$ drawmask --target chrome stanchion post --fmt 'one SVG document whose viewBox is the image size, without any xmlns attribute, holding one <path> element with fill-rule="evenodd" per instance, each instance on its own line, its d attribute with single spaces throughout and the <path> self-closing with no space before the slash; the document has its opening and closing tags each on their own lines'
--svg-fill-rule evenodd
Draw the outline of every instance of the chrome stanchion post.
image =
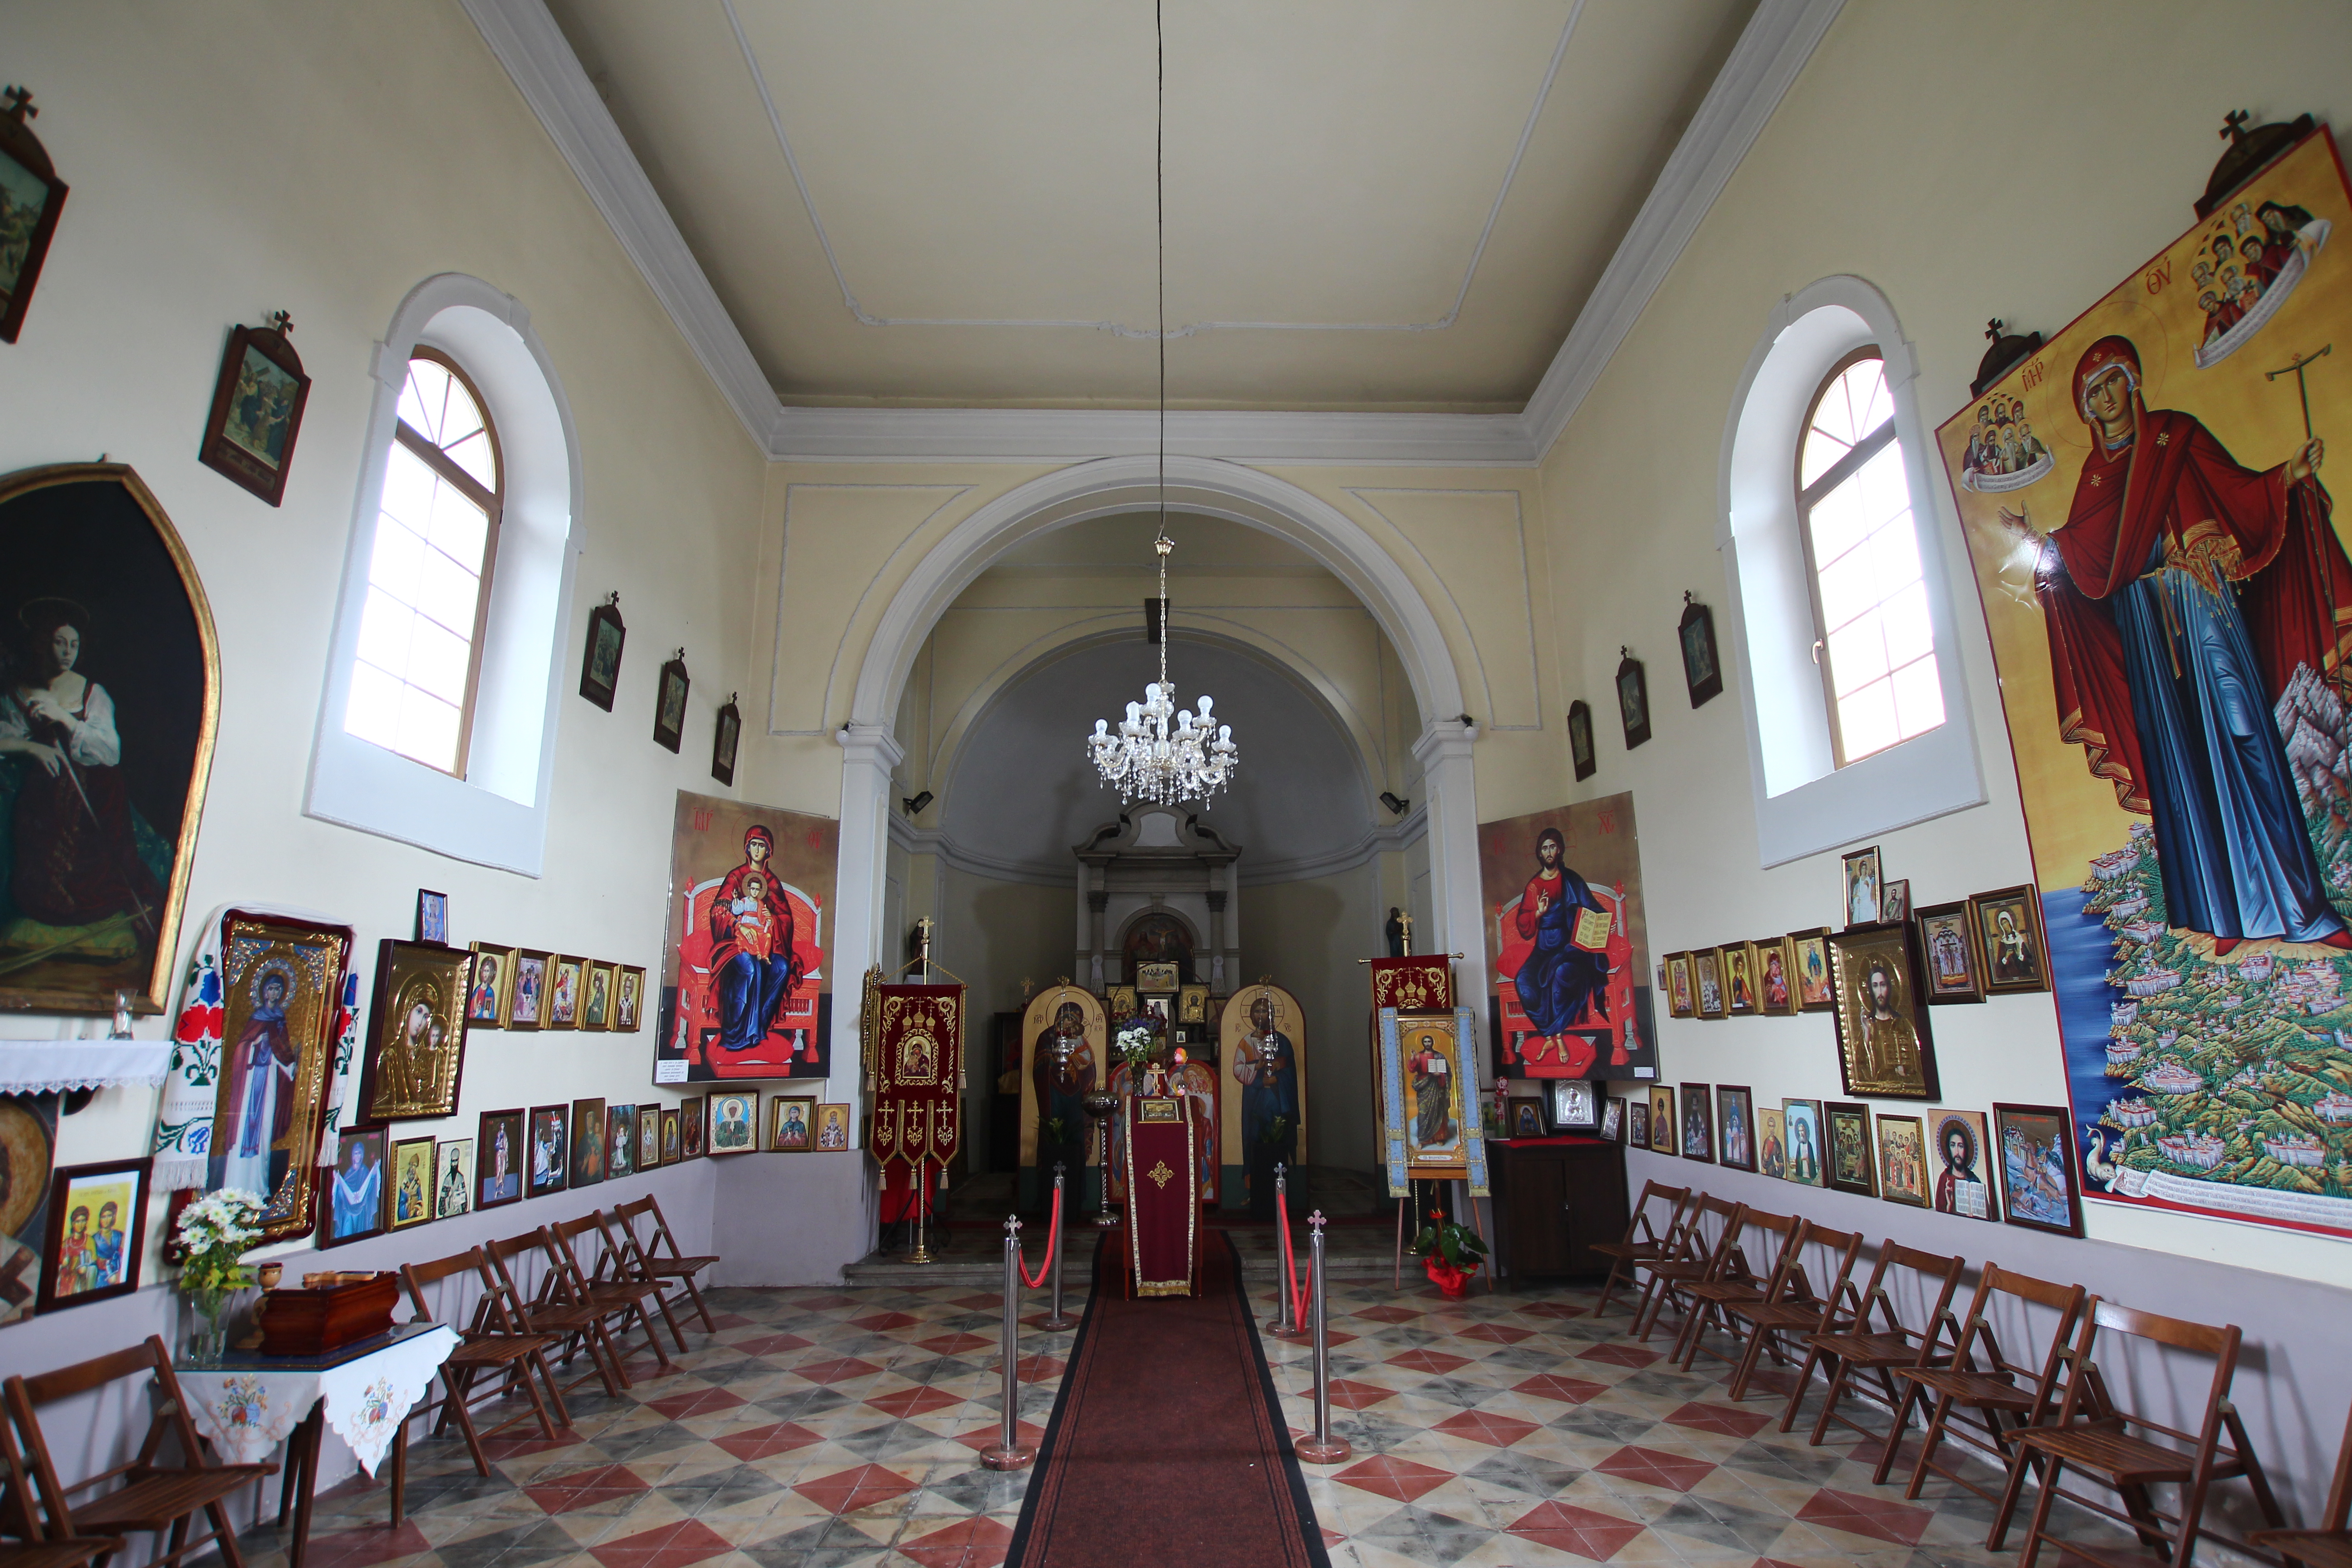
<svg viewBox="0 0 2352 1568">
<path fill-rule="evenodd" d="M 1284 1339 L 1301 1338 L 1301 1326 L 1297 1322 L 1291 1273 L 1284 1268 L 1286 1257 L 1290 1257 L 1286 1214 L 1284 1201 L 1286 1196 L 1286 1165 L 1278 1162 L 1276 1167 L 1276 1215 L 1282 1229 L 1276 1239 L 1276 1270 L 1279 1305 L 1276 1318 L 1265 1326 L 1269 1336 Z"/>
<path fill-rule="evenodd" d="M 1312 1436 L 1295 1445 L 1295 1452 L 1303 1462 L 1332 1465 L 1350 1458 L 1351 1447 L 1346 1439 L 1334 1436 L 1330 1430 L 1329 1381 L 1325 1258 L 1324 1217 L 1319 1211 L 1309 1216 L 1311 1268 L 1310 1302 L 1315 1427 Z"/>
<path fill-rule="evenodd" d="M 1018 1365 L 1017 1337 L 1021 1264 L 1018 1233 L 1022 1226 L 1016 1215 L 1007 1217 L 1003 1245 L 1003 1300 L 1002 1341 L 1003 1383 L 1003 1417 L 999 1442 L 982 1450 L 980 1458 L 986 1468 L 1002 1471 L 1025 1468 L 1034 1460 L 1035 1449 L 1018 1442 Z"/>
<path fill-rule="evenodd" d="M 1055 1250 L 1052 1259 L 1051 1311 L 1039 1326 L 1050 1331 L 1060 1331 L 1074 1326 L 1078 1320 L 1064 1311 L 1063 1247 L 1058 1233 L 1058 1223 L 1049 1223 L 1049 1243 Z M 1059 1220 L 1065 1197 L 1065 1166 L 1057 1162 L 1055 1168 L 1053 1219 Z"/>
</svg>

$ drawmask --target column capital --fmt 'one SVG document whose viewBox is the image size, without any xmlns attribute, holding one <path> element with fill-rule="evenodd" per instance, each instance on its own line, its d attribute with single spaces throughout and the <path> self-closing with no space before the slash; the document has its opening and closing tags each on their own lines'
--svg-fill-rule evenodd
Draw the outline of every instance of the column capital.
<svg viewBox="0 0 2352 1568">
<path fill-rule="evenodd" d="M 888 728 L 877 725 L 845 724 L 834 732 L 835 741 L 845 750 L 846 763 L 863 763 L 887 773 L 904 759 L 904 749 Z"/>
<path fill-rule="evenodd" d="M 1102 889 L 1090 889 L 1087 893 L 1087 905 L 1090 910 L 1097 915 L 1107 911 L 1108 895 L 1107 890 Z"/>
<path fill-rule="evenodd" d="M 1412 743 L 1411 751 L 1425 770 L 1433 769 L 1441 763 L 1469 759 L 1478 732 L 1475 724 L 1465 725 L 1457 719 L 1432 721 Z"/>
<path fill-rule="evenodd" d="M 1213 887 L 1206 893 L 1207 907 L 1212 913 L 1222 913 L 1227 906 L 1228 897 L 1226 890 L 1221 888 Z"/>
</svg>

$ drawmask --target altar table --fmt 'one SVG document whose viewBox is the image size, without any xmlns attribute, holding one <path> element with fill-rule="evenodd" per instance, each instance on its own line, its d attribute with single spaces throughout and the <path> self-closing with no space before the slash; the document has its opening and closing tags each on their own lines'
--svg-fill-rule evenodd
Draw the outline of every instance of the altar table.
<svg viewBox="0 0 2352 1568">
<path fill-rule="evenodd" d="M 352 1448 L 362 1468 L 373 1478 L 389 1449 L 392 1456 L 392 1525 L 402 1522 L 406 1417 L 460 1341 L 457 1331 L 446 1324 L 410 1323 L 317 1357 L 275 1356 L 233 1350 L 218 1359 L 178 1361 L 173 1367 L 196 1428 L 231 1463 L 256 1463 L 285 1441 L 289 1447 L 278 1522 L 285 1524 L 289 1500 L 294 1508 L 294 1531 L 288 1547 L 289 1568 L 303 1568 L 323 1428 L 330 1424 Z"/>
</svg>

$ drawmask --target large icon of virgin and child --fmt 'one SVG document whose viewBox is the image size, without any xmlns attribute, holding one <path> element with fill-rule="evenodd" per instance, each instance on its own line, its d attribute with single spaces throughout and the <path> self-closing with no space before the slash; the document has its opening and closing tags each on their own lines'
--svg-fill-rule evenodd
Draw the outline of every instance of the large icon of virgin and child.
<svg viewBox="0 0 2352 1568">
<path fill-rule="evenodd" d="M 824 1077 L 827 1057 L 822 923 L 834 882 L 837 824 L 831 820 L 680 792 L 674 836 L 672 931 L 666 963 L 659 1082 Z"/>
<path fill-rule="evenodd" d="M 1597 1075 L 1628 1078 L 1656 1060 L 1650 1028 L 1646 949 L 1633 799 L 1622 795 L 1479 826 L 1481 867 L 1499 1070 L 1508 1076 L 1581 1078 Z"/>
</svg>

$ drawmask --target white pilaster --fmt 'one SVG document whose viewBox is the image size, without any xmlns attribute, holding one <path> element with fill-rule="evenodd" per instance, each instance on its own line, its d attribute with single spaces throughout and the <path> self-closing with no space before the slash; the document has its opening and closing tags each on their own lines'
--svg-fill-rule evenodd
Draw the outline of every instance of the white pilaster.
<svg viewBox="0 0 2352 1568">
<path fill-rule="evenodd" d="M 832 948 L 824 958 L 834 1001 L 833 1065 L 827 1086 L 834 1096 L 863 1110 L 858 1016 L 863 973 L 886 952 L 882 922 L 893 769 L 904 756 L 903 748 L 886 727 L 850 724 L 835 732 L 845 752 Z M 862 1121 L 862 1115 L 853 1115 L 853 1127 Z"/>
<path fill-rule="evenodd" d="M 1488 986 L 1478 860 L 1476 801 L 1473 761 L 1475 729 L 1454 719 L 1432 722 L 1412 747 L 1424 772 L 1434 930 L 1416 952 L 1464 953 L 1455 963 L 1457 1005 L 1472 1006 L 1484 1032 Z M 1486 1050 L 1471 1052 L 1473 1081 L 1483 1090 L 1488 1081 Z"/>
</svg>

